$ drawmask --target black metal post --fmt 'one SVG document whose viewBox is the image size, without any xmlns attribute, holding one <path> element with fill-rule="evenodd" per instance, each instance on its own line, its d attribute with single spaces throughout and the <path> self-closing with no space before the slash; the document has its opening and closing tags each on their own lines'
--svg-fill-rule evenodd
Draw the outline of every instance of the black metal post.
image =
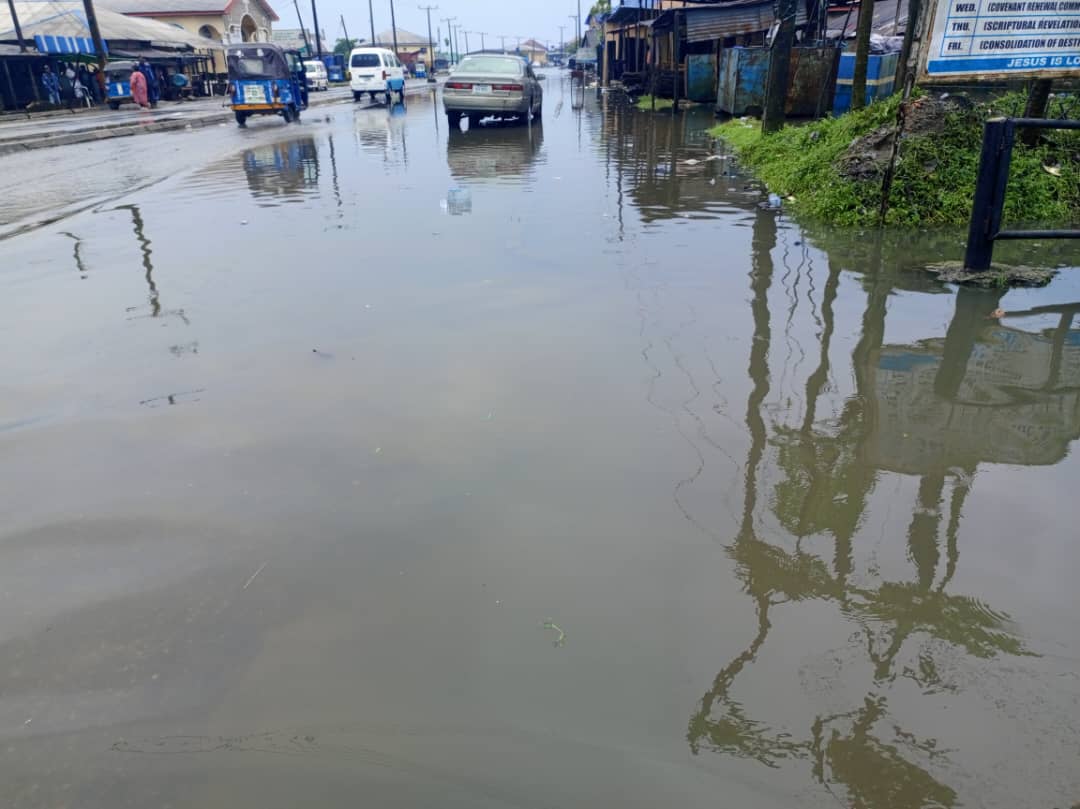
<svg viewBox="0 0 1080 809">
<path fill-rule="evenodd" d="M 398 57 L 398 44 L 396 24 L 396 17 L 395 13 L 394 0 L 390 0 L 390 4 L 392 28 L 392 37 L 395 57 Z"/>
<path fill-rule="evenodd" d="M 377 46 L 375 27 L 374 23 L 373 4 L 373 0 L 369 0 L 369 16 L 371 39 L 371 46 Z"/>
<path fill-rule="evenodd" d="M 322 62 L 323 55 L 321 39 L 321 34 L 319 28 L 319 24 L 317 15 L 316 0 L 312 0 L 311 4 L 312 6 L 313 22 L 315 30 L 314 32 L 316 41 L 317 59 Z"/>
<path fill-rule="evenodd" d="M 994 239 L 1000 224 L 1001 213 L 999 201 L 1004 197 L 1004 186 L 1008 178 L 1008 168 L 1011 156 L 1011 122 L 1002 118 L 987 120 L 984 126 L 984 135 L 979 168 L 974 195 L 972 212 L 964 264 L 967 269 L 980 271 L 989 269 L 992 262 Z"/>
<path fill-rule="evenodd" d="M 89 30 L 96 54 L 98 69 L 96 76 L 103 98 L 107 98 L 107 89 L 105 79 L 105 68 L 107 60 L 106 46 L 101 34 L 92 0 L 84 0 L 84 8 Z"/>
<path fill-rule="evenodd" d="M 25 53 L 27 49 L 23 36 L 19 19 L 17 15 L 14 0 L 8 0 L 9 10 L 12 18 L 20 52 Z"/>
</svg>

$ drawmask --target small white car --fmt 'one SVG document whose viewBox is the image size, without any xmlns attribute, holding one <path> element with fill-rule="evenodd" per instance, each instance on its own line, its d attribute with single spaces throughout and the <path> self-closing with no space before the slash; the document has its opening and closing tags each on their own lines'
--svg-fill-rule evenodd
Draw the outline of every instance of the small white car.
<svg viewBox="0 0 1080 809">
<path fill-rule="evenodd" d="M 304 62 L 305 72 L 309 90 L 314 91 L 327 91 L 329 88 L 328 75 L 325 65 L 321 61 L 313 60 Z"/>
<path fill-rule="evenodd" d="M 394 93 L 404 102 L 405 84 L 405 73 L 402 63 L 392 51 L 382 48 L 357 48 L 350 52 L 349 67 L 351 74 L 350 86 L 355 100 L 360 101 L 365 93 L 373 100 L 379 95 L 385 94 L 386 104 L 390 103 Z"/>
</svg>

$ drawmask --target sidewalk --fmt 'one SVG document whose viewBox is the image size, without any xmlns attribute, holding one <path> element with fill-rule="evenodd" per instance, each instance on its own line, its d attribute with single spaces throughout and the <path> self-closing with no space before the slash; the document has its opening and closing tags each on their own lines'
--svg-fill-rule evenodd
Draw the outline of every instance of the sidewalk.
<svg viewBox="0 0 1080 809">
<path fill-rule="evenodd" d="M 0 117 L 0 156 L 26 151 L 136 135 L 203 127 L 233 120 L 234 116 L 224 97 L 212 97 L 189 102 L 166 103 L 153 110 L 126 107 L 114 112 L 106 106 L 83 112 L 53 111 L 28 115 L 15 115 Z M 348 87 L 338 87 L 326 92 L 309 94 L 309 109 L 334 104 L 354 104 L 361 108 L 378 105 L 354 102 Z M 424 92 L 435 86 L 423 80 L 409 80 L 405 94 L 412 95 Z"/>
</svg>

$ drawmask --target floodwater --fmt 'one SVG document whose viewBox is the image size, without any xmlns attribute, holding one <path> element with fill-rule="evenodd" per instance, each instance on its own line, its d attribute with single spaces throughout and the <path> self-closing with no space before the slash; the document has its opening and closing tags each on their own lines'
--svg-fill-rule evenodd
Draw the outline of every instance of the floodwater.
<svg viewBox="0 0 1080 809">
<path fill-rule="evenodd" d="M 925 276 L 921 264 L 961 256 L 959 234 L 832 233 L 757 207 L 763 192 L 707 139 L 708 114 L 640 114 L 589 93 L 583 100 L 551 73 L 543 126 L 452 133 L 430 98 L 390 110 L 335 107 L 290 128 L 277 122 L 148 137 L 5 159 L 0 278 L 0 806 L 9 807 L 264 809 L 302 807 L 1038 807 L 1068 809 L 1080 801 L 1080 601 L 1076 590 L 1080 412 L 1080 282 L 1068 269 L 1045 290 L 958 292 Z M 1076 267 L 1080 258 L 1044 245 L 1010 246 L 1013 255 Z"/>
</svg>

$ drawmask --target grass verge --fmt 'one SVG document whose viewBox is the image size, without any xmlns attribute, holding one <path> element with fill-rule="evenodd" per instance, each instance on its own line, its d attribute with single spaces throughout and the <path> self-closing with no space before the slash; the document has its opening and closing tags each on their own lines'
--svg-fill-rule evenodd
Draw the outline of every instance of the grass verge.
<svg viewBox="0 0 1080 809">
<path fill-rule="evenodd" d="M 643 95 L 638 100 L 635 105 L 637 109 L 642 110 L 651 111 L 653 100 L 651 95 Z M 656 110 L 670 110 L 673 106 L 673 99 L 656 97 Z"/>
<path fill-rule="evenodd" d="M 855 112 L 801 126 L 790 126 L 772 135 L 762 136 L 757 120 L 733 120 L 715 127 L 710 133 L 727 141 L 769 189 L 785 197 L 794 196 L 796 209 L 820 221 L 842 225 L 876 225 L 881 201 L 881 175 L 860 179 L 845 173 L 842 165 L 854 141 L 896 124 L 900 100 L 895 97 Z M 963 225 L 968 222 L 980 155 L 983 122 L 994 115 L 1022 115 L 1024 96 L 1014 92 L 988 102 L 953 108 L 944 113 L 937 130 L 903 134 L 885 224 L 904 226 Z M 1080 221 L 1080 133 L 1047 129 L 1044 142 L 1037 147 L 1015 146 L 1004 215 L 1005 223 L 1066 225 Z"/>
</svg>

